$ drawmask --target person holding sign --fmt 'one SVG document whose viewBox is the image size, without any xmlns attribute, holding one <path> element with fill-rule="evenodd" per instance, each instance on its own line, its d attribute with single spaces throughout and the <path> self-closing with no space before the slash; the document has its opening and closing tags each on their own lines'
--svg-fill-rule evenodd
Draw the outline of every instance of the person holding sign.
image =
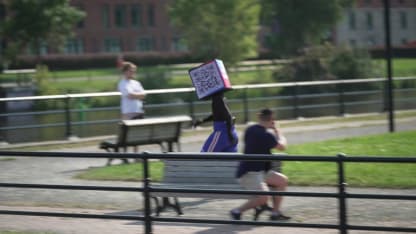
<svg viewBox="0 0 416 234">
<path fill-rule="evenodd" d="M 237 143 L 238 145 L 238 136 L 234 126 L 235 118 L 231 113 L 228 107 L 225 102 L 223 92 L 213 94 L 211 97 L 212 101 L 212 114 L 202 120 L 198 120 L 194 123 L 194 127 L 208 121 L 213 121 L 213 131 L 207 139 L 202 147 L 201 152 L 237 152 L 238 150 Z"/>
<path fill-rule="evenodd" d="M 195 127 L 207 121 L 213 121 L 213 131 L 207 139 L 202 147 L 201 152 L 238 152 L 238 136 L 234 126 L 235 119 L 232 115 L 224 99 L 224 92 L 231 89 L 231 84 L 222 61 L 218 59 L 216 59 L 189 70 L 189 74 L 191 78 L 193 86 L 195 87 L 196 93 L 199 99 L 212 99 L 212 114 L 204 119 L 195 121 L 193 125 Z"/>
</svg>

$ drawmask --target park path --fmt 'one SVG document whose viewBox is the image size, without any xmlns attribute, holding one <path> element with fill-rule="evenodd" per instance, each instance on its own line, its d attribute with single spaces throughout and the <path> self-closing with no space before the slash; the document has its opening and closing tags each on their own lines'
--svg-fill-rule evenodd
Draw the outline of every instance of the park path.
<svg viewBox="0 0 416 234">
<path fill-rule="evenodd" d="M 139 194 L 123 192 L 72 191 L 23 190 L 9 188 L 0 188 L 0 210 L 50 211 L 101 214 L 138 214 L 142 207 L 142 200 Z M 0 162 L 0 182 L 59 184 L 141 186 L 138 182 L 90 181 L 73 179 L 74 174 L 91 167 L 99 167 L 105 165 L 106 159 L 50 158 L 34 158 L 24 157 Z M 0 215 L 0 230 L 38 230 L 59 233 L 143 233 L 143 224 L 139 222 L 111 220 L 39 217 Z M 349 215 L 348 220 L 350 224 L 359 225 L 371 225 L 407 227 L 416 227 L 416 205 L 414 201 L 355 199 L 349 199 L 348 204 Z M 346 121 L 336 123 L 284 128 L 283 131 L 291 144 L 317 141 L 336 138 L 382 133 L 388 130 L 386 121 Z M 284 203 L 283 208 L 287 214 L 294 216 L 290 222 L 336 224 L 338 216 L 337 212 L 338 200 L 327 198 L 310 198 L 286 197 Z M 255 227 L 232 225 L 186 224 L 162 223 L 155 223 L 154 228 L 154 233 L 198 233 L 202 234 L 223 233 L 339 233 L 335 230 L 326 230 L 266 227 Z M 190 198 L 181 200 L 183 205 L 186 218 L 205 218 L 228 219 L 228 210 L 242 203 L 244 200 L 231 200 Z M 416 189 L 405 189 L 401 190 L 365 188 L 347 188 L 348 193 L 400 194 L 415 195 Z M 192 136 L 182 138 L 182 151 L 198 151 L 206 135 L 192 134 Z M 59 145 L 52 151 L 81 152 L 101 152 L 96 145 L 85 146 L 77 148 L 71 146 Z M 335 192 L 337 187 L 297 187 L 291 186 L 288 191 L 317 192 Z M 396 127 L 397 131 L 416 129 L 416 118 L 407 118 L 397 121 Z M 141 150 L 158 151 L 156 146 L 141 147 Z M 162 216 L 175 217 L 174 211 L 168 211 Z M 248 220 L 252 217 L 248 214 L 243 218 Z M 353 233 L 372 233 L 370 232 L 349 232 Z M 267 216 L 263 215 L 261 219 L 266 220 Z"/>
</svg>

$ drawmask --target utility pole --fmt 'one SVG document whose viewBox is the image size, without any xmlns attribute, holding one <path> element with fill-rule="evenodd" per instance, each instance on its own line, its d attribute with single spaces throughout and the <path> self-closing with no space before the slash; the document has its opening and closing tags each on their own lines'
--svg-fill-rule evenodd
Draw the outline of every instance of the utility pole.
<svg viewBox="0 0 416 234">
<path fill-rule="evenodd" d="M 393 132 L 395 131 L 394 120 L 394 103 L 393 92 L 392 69 L 392 64 L 391 60 L 392 54 L 391 46 L 390 13 L 390 0 L 383 0 L 384 6 L 384 15 L 385 37 L 385 56 L 387 64 L 387 79 L 388 77 L 387 84 L 387 98 L 389 114 L 389 132 Z"/>
</svg>

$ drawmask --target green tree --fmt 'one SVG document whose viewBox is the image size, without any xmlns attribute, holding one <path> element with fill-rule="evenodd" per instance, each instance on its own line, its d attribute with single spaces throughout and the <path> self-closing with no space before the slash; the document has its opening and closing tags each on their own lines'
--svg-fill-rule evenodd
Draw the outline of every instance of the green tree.
<svg viewBox="0 0 416 234">
<path fill-rule="evenodd" d="M 6 53 L 9 57 L 5 59 L 13 60 L 19 54 L 32 47 L 39 56 L 42 45 L 46 45 L 51 48 L 59 49 L 64 43 L 66 39 L 72 35 L 74 25 L 84 17 L 85 13 L 69 5 L 69 0 L 15 0 L 8 1 L 7 8 L 11 15 L 0 26 L 3 39 L 7 42 Z"/>
<path fill-rule="evenodd" d="M 273 72 L 273 79 L 277 82 L 288 82 L 311 81 L 346 79 L 359 79 L 375 77 L 382 74 L 376 72 L 380 70 L 372 60 L 368 51 L 364 49 L 359 49 L 347 47 L 336 47 L 326 42 L 325 44 L 308 48 L 304 50 L 302 55 L 293 59 L 280 70 Z M 308 86 L 301 89 L 307 93 L 321 93 L 337 91 L 337 85 L 326 85 L 324 86 Z M 345 90 L 368 90 L 377 88 L 375 84 L 366 84 L 355 86 L 349 85 L 342 88 Z M 291 94 L 291 90 L 284 88 L 282 94 Z"/>
<path fill-rule="evenodd" d="M 296 55 L 298 51 L 306 46 L 311 46 L 319 44 L 322 40 L 327 38 L 331 29 L 341 17 L 344 9 L 351 6 L 355 0 L 262 0 L 262 20 L 263 24 L 268 25 L 270 29 L 270 33 L 266 36 L 266 45 L 271 49 L 273 54 L 285 57 Z"/>
<path fill-rule="evenodd" d="M 179 30 L 191 52 L 197 57 L 208 60 L 208 59 L 219 58 L 229 65 L 233 65 L 237 62 L 257 55 L 257 35 L 259 27 L 259 20 L 261 5 L 258 0 L 195 0 L 191 1 L 187 0 L 174 0 L 170 6 L 170 15 L 174 25 Z"/>
</svg>

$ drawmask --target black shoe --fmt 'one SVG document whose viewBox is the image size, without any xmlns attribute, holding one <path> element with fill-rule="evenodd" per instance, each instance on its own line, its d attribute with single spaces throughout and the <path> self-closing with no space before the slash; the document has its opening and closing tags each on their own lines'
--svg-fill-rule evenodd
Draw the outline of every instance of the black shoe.
<svg viewBox="0 0 416 234">
<path fill-rule="evenodd" d="M 230 213 L 231 219 L 236 220 L 241 220 L 241 213 L 237 213 L 237 212 L 230 211 Z"/>
<path fill-rule="evenodd" d="M 270 217 L 271 222 L 272 221 L 287 220 L 291 219 L 291 217 L 283 215 L 284 214 L 279 213 L 278 215 L 273 215 L 273 213 Z"/>
</svg>

